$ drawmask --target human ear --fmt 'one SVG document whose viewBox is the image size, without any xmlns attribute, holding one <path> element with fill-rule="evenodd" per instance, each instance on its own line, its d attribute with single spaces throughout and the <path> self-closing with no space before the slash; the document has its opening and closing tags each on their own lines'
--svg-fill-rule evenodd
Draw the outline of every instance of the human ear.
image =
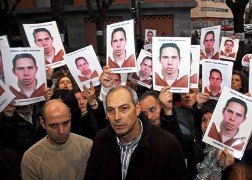
<svg viewBox="0 0 252 180">
<path fill-rule="evenodd" d="M 141 106 L 139 102 L 136 106 L 136 114 L 138 117 L 141 112 Z"/>
</svg>

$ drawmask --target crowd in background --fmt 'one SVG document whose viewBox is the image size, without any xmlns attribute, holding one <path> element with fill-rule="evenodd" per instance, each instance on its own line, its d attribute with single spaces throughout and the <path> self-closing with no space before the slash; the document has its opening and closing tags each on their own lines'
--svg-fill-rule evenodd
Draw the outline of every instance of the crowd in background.
<svg viewBox="0 0 252 180">
<path fill-rule="evenodd" d="M 45 92 L 45 101 L 24 106 L 14 106 L 10 104 L 1 112 L 0 117 L 0 177 L 6 177 L 6 179 L 20 179 L 20 166 L 21 160 L 25 152 L 33 145 L 41 139 L 45 137 L 47 134 L 41 123 L 42 115 L 42 107 L 48 101 L 54 99 L 60 99 L 69 107 L 71 115 L 71 132 L 88 138 L 94 140 L 98 132 L 102 129 L 110 125 L 106 118 L 106 109 L 102 100 L 101 95 L 107 89 L 119 85 L 117 77 L 111 72 L 107 66 L 103 66 L 103 71 L 99 78 L 101 85 L 94 87 L 91 83 L 90 88 L 84 87 L 80 90 L 71 75 L 67 67 L 63 66 L 58 68 L 47 70 L 47 80 L 48 88 Z M 251 178 L 252 170 L 252 143 L 250 138 L 248 145 L 241 160 L 235 159 L 227 150 L 221 151 L 214 149 L 209 150 L 207 145 L 201 141 L 217 102 L 209 98 L 209 94 L 201 92 L 201 86 L 197 89 L 190 89 L 190 93 L 177 94 L 173 94 L 168 91 L 169 87 L 165 87 L 162 91 L 158 92 L 144 87 L 128 80 L 126 84 L 136 91 L 140 102 L 142 114 L 148 118 L 149 123 L 167 131 L 175 136 L 181 147 L 186 164 L 190 179 L 197 179 L 217 178 L 222 176 L 223 179 L 242 179 Z M 248 91 L 248 70 L 244 68 L 242 69 L 233 71 L 231 88 L 244 94 L 250 95 Z M 210 156 L 214 150 L 214 153 L 208 163 L 217 163 L 206 169 L 199 166 L 205 162 L 204 158 Z M 195 33 L 192 38 L 192 43 L 197 44 L 197 36 Z M 251 48 L 246 48 L 247 53 L 251 53 Z M 221 169 L 217 173 L 216 167 Z"/>
</svg>

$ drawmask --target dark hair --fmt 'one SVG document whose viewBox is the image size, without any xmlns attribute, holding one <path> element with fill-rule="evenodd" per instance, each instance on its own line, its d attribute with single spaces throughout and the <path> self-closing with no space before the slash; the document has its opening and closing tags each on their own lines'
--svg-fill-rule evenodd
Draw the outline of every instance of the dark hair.
<svg viewBox="0 0 252 180">
<path fill-rule="evenodd" d="M 140 101 L 141 101 L 150 96 L 154 98 L 160 105 L 162 104 L 159 98 L 159 96 L 157 92 L 153 90 L 150 90 L 146 91 L 140 95 L 139 100 Z"/>
<path fill-rule="evenodd" d="M 85 62 L 86 60 L 86 63 L 88 63 L 86 59 L 87 58 L 81 57 L 79 57 L 75 59 L 75 63 L 77 68 L 78 68 L 77 65 L 77 61 L 81 60 L 82 58 Z"/>
<path fill-rule="evenodd" d="M 176 45 L 178 44 L 172 43 L 166 43 L 162 44 L 162 46 L 160 48 L 160 60 L 161 58 L 161 54 L 163 49 L 165 48 L 172 47 L 170 48 L 175 48 L 177 50 L 179 58 L 180 60 L 180 50 L 178 46 Z"/>
<path fill-rule="evenodd" d="M 220 74 L 222 80 L 222 72 L 221 74 L 220 70 L 216 69 L 211 69 L 210 72 L 209 77 L 211 77 L 211 74 L 214 72 L 216 72 Z"/>
<path fill-rule="evenodd" d="M 225 111 L 227 107 L 231 102 L 234 102 L 239 104 L 244 107 L 244 118 L 246 116 L 247 112 L 247 105 L 246 104 L 243 100 L 233 97 L 229 99 L 226 103 L 226 104 L 224 108 Z"/>
<path fill-rule="evenodd" d="M 225 46 L 226 42 L 229 42 L 227 41 L 232 42 L 232 44 L 234 44 L 233 40 L 229 39 L 228 39 L 226 40 L 225 40 L 224 44 Z"/>
<path fill-rule="evenodd" d="M 55 91 L 51 97 L 50 100 L 55 99 L 61 99 L 70 109 L 76 107 L 78 107 L 78 103 L 76 99 L 73 91 L 71 90 L 63 89 L 59 89 Z"/>
<path fill-rule="evenodd" d="M 54 92 L 58 90 L 59 88 L 59 83 L 62 78 L 66 77 L 70 79 L 73 86 L 73 89 L 75 89 L 76 85 L 76 83 L 72 76 L 70 75 L 66 75 L 62 74 L 64 75 L 59 76 L 56 81 L 55 84 L 55 86 L 53 90 Z"/>
<path fill-rule="evenodd" d="M 203 105 L 201 109 L 200 110 L 201 120 L 203 116 L 203 115 L 207 113 L 213 113 L 216 106 L 217 102 L 216 100 L 211 99 L 209 100 L 205 103 Z"/>
<path fill-rule="evenodd" d="M 153 32 L 152 31 L 148 31 L 147 34 L 148 36 L 148 33 L 152 33 L 153 36 Z"/>
<path fill-rule="evenodd" d="M 119 32 L 119 31 L 123 32 L 125 38 L 126 40 L 126 31 L 123 29 L 125 28 L 119 27 L 117 28 L 116 28 L 112 31 L 111 38 L 111 43 L 113 41 L 113 37 L 114 33 Z"/>
<path fill-rule="evenodd" d="M 205 36 L 204 37 L 204 42 L 206 37 L 206 36 L 210 34 L 212 34 L 214 39 L 215 39 L 215 36 L 214 31 L 211 30 L 211 31 L 206 32 Z"/>
<path fill-rule="evenodd" d="M 36 28 L 38 29 L 34 29 L 33 34 L 34 39 L 36 42 L 35 34 L 39 32 L 47 32 L 50 37 L 52 37 L 50 32 L 48 32 L 50 31 L 45 28 Z"/>
<path fill-rule="evenodd" d="M 21 59 L 22 58 L 28 58 L 32 60 L 36 68 L 37 66 L 36 61 L 34 57 L 30 54 L 26 53 L 22 53 L 24 54 L 16 54 L 12 61 L 13 65 L 13 71 L 16 67 L 16 64 L 17 60 Z"/>
<path fill-rule="evenodd" d="M 235 70 L 234 69 L 233 74 L 239 75 L 240 76 L 242 85 L 241 89 L 239 89 L 239 92 L 243 93 L 243 94 L 248 92 L 248 79 L 246 75 L 242 72 L 237 70 Z"/>
<path fill-rule="evenodd" d="M 152 61 L 152 57 L 148 56 L 144 57 L 141 63 L 142 64 L 146 59 L 147 61 L 147 59 Z"/>
</svg>

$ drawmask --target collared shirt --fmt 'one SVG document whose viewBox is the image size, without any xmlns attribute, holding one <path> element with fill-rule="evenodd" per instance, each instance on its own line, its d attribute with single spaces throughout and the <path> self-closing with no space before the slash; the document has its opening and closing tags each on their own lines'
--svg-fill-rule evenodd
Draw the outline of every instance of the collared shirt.
<svg viewBox="0 0 252 180">
<path fill-rule="evenodd" d="M 178 70 L 178 75 L 176 79 L 168 80 L 166 80 L 162 73 L 162 69 L 161 72 L 159 71 L 156 72 L 162 80 L 163 80 L 170 85 L 172 84 L 177 80 L 183 77 L 185 74 L 181 73 L 182 72 Z"/>
<path fill-rule="evenodd" d="M 127 170 L 129 165 L 130 159 L 141 138 L 143 130 L 143 126 L 141 121 L 142 120 L 138 119 L 140 123 L 141 127 L 141 131 L 139 135 L 138 135 L 136 139 L 128 143 L 124 144 L 123 144 L 117 136 L 117 142 L 120 148 L 121 154 L 120 152 L 121 160 L 121 166 L 122 176 L 122 180 L 124 180 L 126 178 Z"/>
</svg>

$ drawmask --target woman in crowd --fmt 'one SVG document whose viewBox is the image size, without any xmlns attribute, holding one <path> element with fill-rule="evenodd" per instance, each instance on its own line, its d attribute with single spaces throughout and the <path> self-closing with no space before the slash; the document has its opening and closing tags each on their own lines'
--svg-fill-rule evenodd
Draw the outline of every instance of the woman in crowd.
<svg viewBox="0 0 252 180">
<path fill-rule="evenodd" d="M 46 101 L 50 100 L 50 99 L 54 92 L 60 89 L 74 90 L 78 89 L 77 85 L 74 80 L 70 75 L 62 75 L 56 80 L 55 85 L 55 86 L 52 91 L 49 87 L 46 91 L 45 96 Z"/>
<path fill-rule="evenodd" d="M 246 75 L 242 72 L 237 70 L 234 70 L 232 76 L 232 82 L 231 87 L 232 89 L 244 94 L 247 93 L 248 93 L 248 79 Z"/>
</svg>

